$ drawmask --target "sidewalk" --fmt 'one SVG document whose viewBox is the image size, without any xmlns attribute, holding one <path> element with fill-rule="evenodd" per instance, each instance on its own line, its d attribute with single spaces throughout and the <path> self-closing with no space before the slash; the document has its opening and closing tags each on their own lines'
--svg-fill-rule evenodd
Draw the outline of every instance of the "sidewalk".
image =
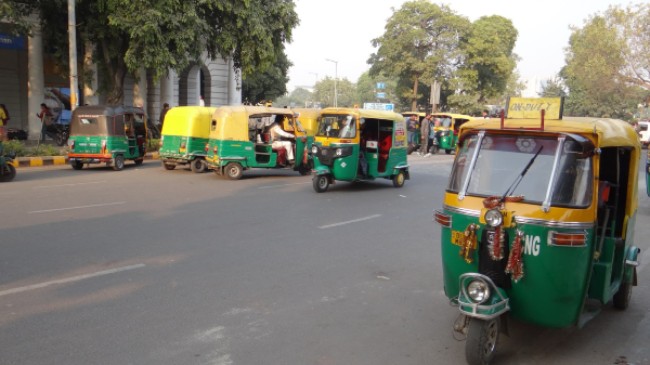
<svg viewBox="0 0 650 365">
<path fill-rule="evenodd" d="M 67 156 L 43 156 L 39 157 L 18 157 L 14 160 L 18 163 L 18 168 L 31 167 L 36 167 L 58 165 L 64 165 L 68 164 L 68 160 Z M 144 160 L 155 160 L 159 158 L 158 152 L 150 152 L 145 154 Z"/>
</svg>

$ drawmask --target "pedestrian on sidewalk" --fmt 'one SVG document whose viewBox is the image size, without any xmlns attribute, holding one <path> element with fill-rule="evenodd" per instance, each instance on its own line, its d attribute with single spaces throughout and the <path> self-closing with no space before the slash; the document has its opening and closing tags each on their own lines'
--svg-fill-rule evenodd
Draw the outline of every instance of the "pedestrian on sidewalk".
<svg viewBox="0 0 650 365">
<path fill-rule="evenodd" d="M 422 120 L 420 128 L 421 144 L 420 150 L 420 154 L 423 155 L 429 154 L 430 139 L 429 137 L 431 128 L 433 128 L 432 123 L 432 114 L 427 114 L 425 118 Z"/>
<path fill-rule="evenodd" d="M 4 104 L 0 104 L 0 141 L 7 141 L 8 139 L 8 130 L 7 128 L 8 122 L 10 118 L 9 113 L 5 105 Z"/>
<path fill-rule="evenodd" d="M 53 115 L 50 108 L 44 103 L 41 103 L 40 108 L 41 106 L 40 112 L 36 114 L 39 119 L 40 119 L 42 124 L 40 141 L 44 141 L 45 139 L 46 131 L 47 127 L 51 125 L 53 122 Z"/>
</svg>

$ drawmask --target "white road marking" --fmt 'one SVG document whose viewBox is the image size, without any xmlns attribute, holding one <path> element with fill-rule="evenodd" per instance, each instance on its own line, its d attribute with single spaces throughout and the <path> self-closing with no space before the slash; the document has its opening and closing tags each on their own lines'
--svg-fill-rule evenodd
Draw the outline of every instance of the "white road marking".
<svg viewBox="0 0 650 365">
<path fill-rule="evenodd" d="M 78 209 L 101 207 L 108 206 L 125 204 L 126 202 L 122 201 L 120 202 L 107 203 L 99 204 L 89 205 L 60 208 L 49 209 L 43 210 L 29 211 L 28 214 L 32 214 L 45 213 L 60 211 Z"/>
<path fill-rule="evenodd" d="M 312 182 L 303 182 L 301 183 L 282 184 L 278 185 L 271 185 L 258 187 L 258 189 L 268 189 L 282 187 L 288 186 L 299 185 L 308 184 Z"/>
<path fill-rule="evenodd" d="M 318 228 L 323 229 L 325 229 L 340 226 L 359 222 L 381 217 L 381 214 L 376 214 L 374 215 L 373 215 L 357 219 L 348 221 L 331 224 L 318 227 Z"/>
<path fill-rule="evenodd" d="M 46 189 L 58 187 L 67 187 L 83 185 L 104 183 L 107 181 L 94 181 L 92 182 L 78 183 L 62 184 L 56 185 L 52 185 L 38 186 L 32 188 L 34 189 Z"/>
<path fill-rule="evenodd" d="M 83 280 L 100 276 L 107 275 L 140 268 L 147 266 L 142 263 L 138 264 L 111 269 L 87 274 L 75 276 L 67 278 L 46 282 L 0 291 L 0 297 L 6 295 L 14 294 L 18 293 L 42 288 L 53 285 L 69 283 Z"/>
</svg>

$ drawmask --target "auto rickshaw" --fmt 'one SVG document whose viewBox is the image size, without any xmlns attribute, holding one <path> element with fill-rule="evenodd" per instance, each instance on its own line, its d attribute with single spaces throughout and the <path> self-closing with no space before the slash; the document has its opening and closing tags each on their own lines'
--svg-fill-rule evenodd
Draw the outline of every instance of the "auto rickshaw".
<svg viewBox="0 0 650 365">
<path fill-rule="evenodd" d="M 147 137 L 146 122 L 147 115 L 142 108 L 127 106 L 97 105 L 95 106 L 80 106 L 74 110 L 70 124 L 70 136 L 68 141 L 69 149 L 68 158 L 73 169 L 78 170 L 82 169 L 84 164 L 97 163 L 105 163 L 117 171 L 122 170 L 125 165 L 125 160 L 133 160 L 136 165 L 142 164 L 146 150 Z"/>
<path fill-rule="evenodd" d="M 10 182 L 15 178 L 16 174 L 16 169 L 18 165 L 15 159 L 15 153 L 14 151 L 7 153 L 5 153 L 3 141 L 0 141 L 0 182 Z"/>
<path fill-rule="evenodd" d="M 494 358 L 500 332 L 506 332 L 507 316 L 539 326 L 559 328 L 574 326 L 580 327 L 611 300 L 614 307 L 623 310 L 629 306 L 633 286 L 637 285 L 638 247 L 634 245 L 634 232 L 637 209 L 637 180 L 640 145 L 633 129 L 625 122 L 610 119 L 562 117 L 562 98 L 522 99 L 510 98 L 508 104 L 508 118 L 477 120 L 466 123 L 461 127 L 456 155 L 442 208 L 434 212 L 434 220 L 441 225 L 441 252 L 445 294 L 460 312 L 453 329 L 466 338 L 465 358 L 469 364 L 487 364 Z"/>
<path fill-rule="evenodd" d="M 207 164 L 205 160 L 206 153 L 205 146 L 209 139 L 210 127 L 210 123 L 216 107 L 186 106 L 172 108 L 166 113 L 160 140 L 159 156 L 165 170 L 172 170 L 178 165 L 189 165 L 192 172 L 201 173 L 207 171 Z"/>
<path fill-rule="evenodd" d="M 223 106 L 217 108 L 213 113 L 210 125 L 209 141 L 206 145 L 206 160 L 209 169 L 213 170 L 216 174 L 235 180 L 241 179 L 244 170 L 255 168 L 289 168 L 303 175 L 308 175 L 311 171 L 312 164 L 309 155 L 308 147 L 313 141 L 313 137 L 307 135 L 306 131 L 296 122 L 293 111 L 286 108 L 277 108 L 262 106 Z M 290 140 L 292 151 L 295 157 L 293 162 L 288 158 L 289 152 L 285 148 L 273 143 L 269 129 L 273 124 L 278 122 L 283 131 L 293 134 L 296 138 Z"/>
<path fill-rule="evenodd" d="M 350 108 L 327 108 L 322 110 L 317 131 L 312 149 L 312 154 L 314 161 L 313 189 L 317 192 L 325 192 L 336 180 L 345 181 L 366 181 L 381 178 L 392 180 L 395 187 L 402 187 L 406 179 L 410 178 L 407 157 L 406 125 L 403 117 L 399 114 L 393 112 Z"/>
<path fill-rule="evenodd" d="M 416 142 L 415 144 L 409 144 L 407 148 L 407 153 L 410 155 L 413 151 L 417 151 L 421 145 L 421 126 L 422 120 L 426 117 L 427 113 L 412 111 L 408 111 L 410 112 L 405 112 L 401 113 L 407 123 L 409 118 L 414 114 L 417 118 L 417 128 L 414 138 Z"/>
<path fill-rule="evenodd" d="M 440 127 L 436 133 L 439 149 L 444 150 L 446 154 L 450 154 L 455 150 L 458 139 L 458 134 L 461 126 L 467 122 L 474 119 L 473 117 L 461 114 L 445 113 L 433 113 L 431 117 L 439 119 L 441 123 Z"/>
</svg>

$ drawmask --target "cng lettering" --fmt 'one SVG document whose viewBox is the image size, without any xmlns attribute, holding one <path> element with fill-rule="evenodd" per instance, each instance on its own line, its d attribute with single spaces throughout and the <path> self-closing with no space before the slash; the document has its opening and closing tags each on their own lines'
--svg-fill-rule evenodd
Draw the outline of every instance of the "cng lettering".
<svg viewBox="0 0 650 365">
<path fill-rule="evenodd" d="M 527 255 L 538 256 L 540 252 L 540 246 L 541 238 L 538 236 L 526 235 L 525 238 L 525 246 L 524 253 Z"/>
</svg>

